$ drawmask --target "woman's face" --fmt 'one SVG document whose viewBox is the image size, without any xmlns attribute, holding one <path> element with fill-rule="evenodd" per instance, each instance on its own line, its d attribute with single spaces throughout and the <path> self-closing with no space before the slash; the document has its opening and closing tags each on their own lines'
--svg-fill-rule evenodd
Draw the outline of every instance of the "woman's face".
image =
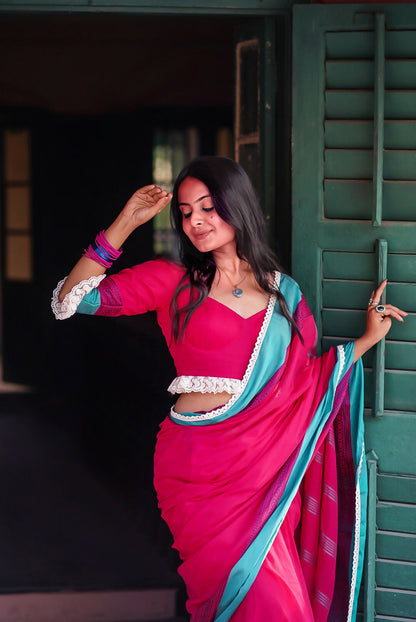
<svg viewBox="0 0 416 622">
<path fill-rule="evenodd" d="M 219 250 L 231 244 L 235 251 L 235 230 L 221 218 L 216 211 L 208 188 L 204 183 L 197 179 L 192 177 L 187 177 L 180 185 L 178 191 L 178 202 L 179 208 L 182 214 L 182 222 L 183 230 L 195 247 L 201 252 L 207 252 Z"/>
</svg>

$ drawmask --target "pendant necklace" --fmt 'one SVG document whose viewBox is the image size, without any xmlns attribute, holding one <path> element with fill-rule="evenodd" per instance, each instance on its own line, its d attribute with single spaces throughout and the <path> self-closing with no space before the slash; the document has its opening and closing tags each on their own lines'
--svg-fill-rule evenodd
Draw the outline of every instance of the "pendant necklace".
<svg viewBox="0 0 416 622">
<path fill-rule="evenodd" d="M 244 292 L 243 291 L 239 286 L 246 278 L 247 276 L 247 272 L 244 276 L 238 283 L 234 284 L 228 274 L 224 272 L 221 268 L 217 268 L 227 277 L 233 288 L 232 292 L 235 297 L 240 298 L 241 298 Z"/>
</svg>

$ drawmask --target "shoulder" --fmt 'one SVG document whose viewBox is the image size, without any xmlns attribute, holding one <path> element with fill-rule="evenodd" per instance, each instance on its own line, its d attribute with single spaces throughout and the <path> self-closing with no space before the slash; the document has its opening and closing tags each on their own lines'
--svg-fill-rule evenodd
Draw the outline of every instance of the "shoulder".
<svg viewBox="0 0 416 622">
<path fill-rule="evenodd" d="M 287 274 L 282 272 L 280 277 L 280 284 L 281 288 L 283 286 L 287 288 L 288 289 L 295 289 L 300 290 L 300 286 L 299 285 L 292 277 Z"/>
<path fill-rule="evenodd" d="M 159 258 L 132 266 L 129 270 L 138 275 L 153 275 L 157 277 L 177 277 L 178 281 L 185 274 L 185 268 L 171 260 L 163 258 Z"/>
<path fill-rule="evenodd" d="M 292 312 L 296 308 L 300 301 L 302 297 L 302 293 L 298 283 L 291 277 L 285 273 L 281 273 L 279 288 L 280 291 L 284 297 L 289 308 Z"/>
</svg>

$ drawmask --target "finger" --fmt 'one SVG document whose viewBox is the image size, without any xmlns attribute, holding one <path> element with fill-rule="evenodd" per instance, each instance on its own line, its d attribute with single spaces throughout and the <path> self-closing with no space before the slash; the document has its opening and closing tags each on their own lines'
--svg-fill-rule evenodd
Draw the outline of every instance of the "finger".
<svg viewBox="0 0 416 622">
<path fill-rule="evenodd" d="M 405 317 L 406 315 L 407 317 L 408 313 L 393 305 L 389 304 L 384 304 L 386 305 L 383 305 L 385 310 L 384 313 L 388 312 L 389 311 L 393 311 L 398 314 Z M 376 308 L 373 309 L 377 312 Z"/>
<path fill-rule="evenodd" d="M 404 312 L 400 312 L 400 310 L 398 310 L 386 309 L 386 310 L 384 313 L 385 316 L 389 316 L 393 317 L 397 320 L 403 322 L 404 320 L 402 314 Z"/>
<path fill-rule="evenodd" d="M 151 185 L 147 185 L 137 190 L 136 193 L 148 193 L 151 189 L 155 188 L 155 185 L 153 184 L 149 184 Z"/>
<path fill-rule="evenodd" d="M 167 194 L 167 195 L 160 198 L 159 199 L 155 205 L 155 208 L 157 212 L 158 213 L 164 209 L 170 202 L 172 198 L 172 193 Z"/>
<path fill-rule="evenodd" d="M 157 186 L 155 186 L 155 187 L 149 190 L 148 193 L 150 196 L 154 196 L 161 193 L 166 193 L 167 195 L 167 192 L 161 188 Z"/>
<path fill-rule="evenodd" d="M 386 279 L 382 281 L 382 282 L 378 287 L 375 292 L 374 296 L 372 296 L 374 300 L 380 300 L 385 288 L 387 284 L 387 279 Z"/>
</svg>

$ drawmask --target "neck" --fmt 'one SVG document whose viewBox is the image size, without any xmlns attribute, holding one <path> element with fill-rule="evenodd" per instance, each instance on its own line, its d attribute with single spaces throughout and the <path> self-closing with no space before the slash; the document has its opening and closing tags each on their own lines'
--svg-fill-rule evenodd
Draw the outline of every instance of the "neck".
<svg viewBox="0 0 416 622">
<path fill-rule="evenodd" d="M 235 249 L 224 249 L 226 248 L 212 252 L 216 264 L 219 269 L 225 272 L 230 275 L 238 275 L 242 273 L 247 271 L 247 261 L 240 259 L 237 254 Z"/>
</svg>

